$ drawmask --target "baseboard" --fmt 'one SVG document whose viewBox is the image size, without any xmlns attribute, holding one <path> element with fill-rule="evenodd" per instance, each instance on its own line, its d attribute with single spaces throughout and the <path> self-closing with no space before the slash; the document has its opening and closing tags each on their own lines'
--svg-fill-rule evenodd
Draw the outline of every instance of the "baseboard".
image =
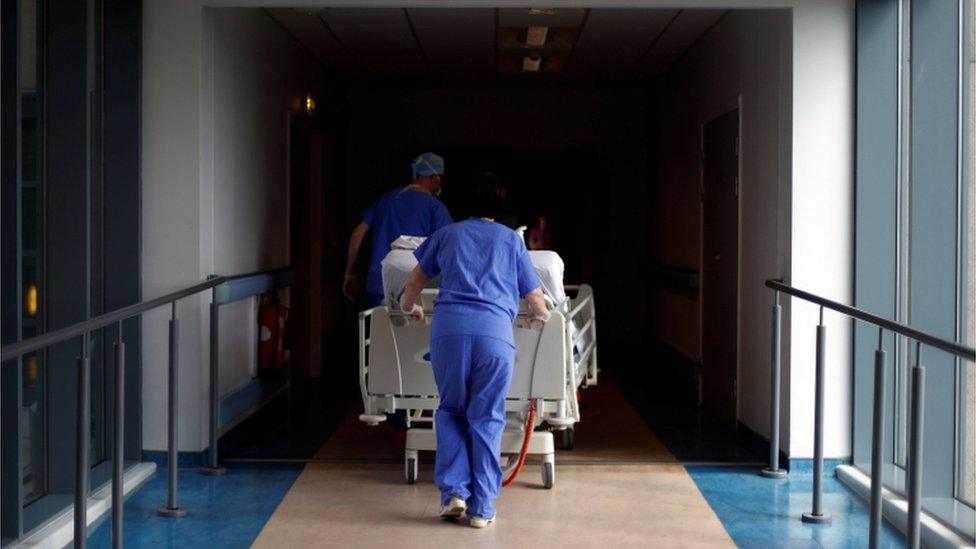
<svg viewBox="0 0 976 549">
<path fill-rule="evenodd" d="M 229 431 L 255 413 L 274 399 L 289 389 L 289 382 L 283 378 L 272 378 L 266 379 L 254 378 L 246 384 L 232 392 L 220 398 L 219 407 L 219 432 L 221 436 Z"/>
<path fill-rule="evenodd" d="M 974 540 L 963 536 L 923 511 L 921 518 L 921 545 L 925 547 L 943 549 L 951 549 L 973 547 Z M 908 504 L 904 497 L 886 488 L 882 488 L 882 511 L 884 518 L 903 533 L 907 532 L 907 516 Z M 837 478 L 854 492 L 861 500 L 869 501 L 871 480 L 869 475 L 852 465 L 843 465 L 837 468 Z"/>
<path fill-rule="evenodd" d="M 790 473 L 812 473 L 814 460 L 810 458 L 789 458 L 787 462 Z M 823 470 L 824 474 L 833 475 L 838 467 L 848 465 L 852 462 L 850 458 L 831 458 L 824 459 Z"/>
<path fill-rule="evenodd" d="M 737 432 L 751 444 L 764 449 L 763 453 L 768 459 L 769 451 L 769 439 L 756 431 L 741 421 L 737 421 Z M 779 454 L 778 464 L 782 468 L 790 469 L 790 465 L 789 454 L 780 447 Z"/>
<path fill-rule="evenodd" d="M 72 505 L 39 526 L 11 546 L 15 548 L 45 548 L 60 549 L 73 542 L 74 534 L 74 506 Z M 98 489 L 88 498 L 87 507 L 87 526 L 90 530 L 94 523 L 108 514 L 111 509 L 111 481 Z M 149 462 L 143 462 L 131 466 L 124 472 L 123 493 L 126 497 L 152 477 L 156 470 L 156 464 Z"/>
<path fill-rule="evenodd" d="M 188 469 L 201 467 L 206 463 L 207 455 L 207 450 L 196 452 L 186 452 L 182 451 L 178 453 L 178 468 L 184 468 Z M 168 466 L 168 452 L 164 450 L 163 451 L 151 450 L 142 450 L 142 461 L 153 463 L 160 468 Z"/>
</svg>

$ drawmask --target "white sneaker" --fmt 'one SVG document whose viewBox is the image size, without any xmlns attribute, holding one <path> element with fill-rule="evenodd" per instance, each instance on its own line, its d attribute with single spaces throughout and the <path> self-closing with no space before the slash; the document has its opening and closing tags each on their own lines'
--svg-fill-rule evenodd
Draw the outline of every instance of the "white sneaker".
<svg viewBox="0 0 976 549">
<path fill-rule="evenodd" d="M 470 519 L 470 526 L 474 528 L 482 529 L 495 522 L 496 518 L 495 516 L 488 518 L 477 516 L 471 516 Z"/>
<path fill-rule="evenodd" d="M 440 517 L 446 519 L 458 519 L 466 512 L 466 502 L 459 497 L 453 496 L 447 504 L 441 507 Z"/>
</svg>

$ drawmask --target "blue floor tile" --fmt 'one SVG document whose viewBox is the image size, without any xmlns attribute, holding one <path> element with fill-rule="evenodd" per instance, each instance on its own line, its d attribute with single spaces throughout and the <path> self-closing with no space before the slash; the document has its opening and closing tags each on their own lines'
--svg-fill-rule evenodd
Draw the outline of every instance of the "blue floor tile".
<svg viewBox="0 0 976 549">
<path fill-rule="evenodd" d="M 869 519 L 867 506 L 839 481 L 831 475 L 824 475 L 823 510 L 832 515 L 832 522 L 824 525 L 814 525 L 801 522 L 800 515 L 811 510 L 811 495 L 812 475 L 808 473 L 791 473 L 788 478 L 779 480 L 760 477 L 755 467 L 687 466 L 686 468 L 736 544 L 742 548 L 854 548 L 867 547 Z M 893 527 L 885 522 L 881 546 L 887 548 L 904 548 L 904 537 Z"/>
<path fill-rule="evenodd" d="M 128 498 L 124 508 L 124 542 L 126 547 L 247 547 L 252 543 L 275 510 L 302 470 L 302 465 L 289 465 L 232 467 L 225 476 L 212 477 L 200 475 L 195 469 L 180 470 L 179 503 L 190 512 L 186 517 L 179 519 L 162 518 L 156 514 L 157 508 L 165 503 L 167 495 L 166 468 L 160 468 L 150 480 Z M 92 547 L 111 547 L 111 520 L 106 516 L 90 535 L 89 542 Z"/>
</svg>

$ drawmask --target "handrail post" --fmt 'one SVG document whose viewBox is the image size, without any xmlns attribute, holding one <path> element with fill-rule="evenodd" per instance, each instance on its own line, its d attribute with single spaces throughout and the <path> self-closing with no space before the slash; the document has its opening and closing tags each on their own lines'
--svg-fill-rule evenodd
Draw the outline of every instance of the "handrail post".
<svg viewBox="0 0 976 549">
<path fill-rule="evenodd" d="M 113 468 L 111 505 L 112 509 L 112 545 L 114 549 L 120 549 L 123 545 L 124 477 L 124 426 L 125 402 L 124 398 L 125 352 L 125 345 L 123 339 L 123 326 L 121 320 L 118 324 L 117 340 L 114 347 L 115 355 L 114 412 L 113 441 Z"/>
<path fill-rule="evenodd" d="M 920 356 L 921 343 L 916 342 L 916 363 L 912 370 L 912 384 L 910 410 L 911 414 L 908 466 L 908 526 L 907 545 L 909 549 L 918 549 L 920 545 L 921 530 L 920 526 L 924 429 L 924 406 L 925 368 L 921 365 Z"/>
<path fill-rule="evenodd" d="M 825 354 L 826 330 L 823 319 L 823 307 L 820 307 L 820 322 L 817 327 L 816 334 L 815 411 L 814 448 L 812 511 L 802 515 L 803 522 L 816 523 L 828 523 L 831 519 L 831 515 L 822 511 L 822 481 L 824 456 L 823 437 Z"/>
<path fill-rule="evenodd" d="M 88 456 L 89 452 L 90 406 L 90 372 L 88 338 L 88 332 L 82 333 L 81 354 L 77 359 L 76 394 L 76 457 L 74 519 L 74 544 L 76 548 L 84 549 L 87 544 L 87 505 L 89 477 Z"/>
<path fill-rule="evenodd" d="M 212 301 L 210 305 L 210 381 L 209 408 L 209 444 L 207 465 L 200 469 L 201 474 L 214 476 L 226 474 L 226 469 L 218 464 L 218 447 L 219 386 L 219 304 L 217 300 L 216 289 L 212 291 Z"/>
<path fill-rule="evenodd" d="M 870 517 L 869 549 L 879 549 L 881 540 L 883 476 L 882 471 L 884 436 L 885 382 L 886 353 L 883 347 L 884 328 L 879 328 L 879 336 L 878 347 L 875 354 L 873 409 L 872 434 L 871 471 Z"/>
<path fill-rule="evenodd" d="M 167 476 L 168 486 L 167 501 L 165 505 L 157 509 L 158 515 L 170 518 L 180 518 L 186 516 L 187 511 L 178 505 L 178 402 L 179 386 L 178 382 L 179 348 L 179 323 L 176 310 L 176 300 L 171 305 L 171 318 L 169 322 L 168 399 L 168 432 L 167 455 Z"/>
<path fill-rule="evenodd" d="M 771 358 L 771 384 L 770 407 L 770 435 L 769 466 L 761 471 L 761 475 L 768 478 L 786 478 L 787 470 L 779 468 L 779 441 L 780 407 L 781 363 L 781 307 L 779 297 L 779 291 L 775 291 L 775 300 L 772 309 L 772 335 Z"/>
</svg>

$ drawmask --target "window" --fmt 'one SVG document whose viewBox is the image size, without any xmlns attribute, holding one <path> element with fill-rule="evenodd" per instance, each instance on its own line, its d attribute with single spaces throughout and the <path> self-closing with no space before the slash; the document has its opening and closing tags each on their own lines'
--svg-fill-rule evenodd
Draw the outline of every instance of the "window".
<svg viewBox="0 0 976 549">
<path fill-rule="evenodd" d="M 43 288 L 43 200 L 42 169 L 43 119 L 41 111 L 41 87 L 43 75 L 38 64 L 40 57 L 40 8 L 38 0 L 20 0 L 20 84 L 17 97 L 20 103 L 21 157 L 21 177 L 19 188 L 21 197 L 20 236 L 20 338 L 29 338 L 41 334 L 44 326 Z M 25 506 L 31 504 L 46 493 L 46 447 L 44 442 L 46 407 L 43 353 L 33 353 L 22 358 L 22 399 L 19 417 L 22 441 L 21 474 Z"/>
<path fill-rule="evenodd" d="M 82 2 L 45 2 L 41 0 L 15 0 L 3 3 L 2 102 L 0 150 L 3 154 L 0 209 L 5 225 L 0 233 L 2 300 L 0 329 L 4 345 L 67 326 L 140 300 L 139 233 L 139 199 L 139 110 L 141 3 L 94 0 Z M 6 544 L 64 510 L 73 501 L 76 361 L 80 342 L 77 338 L 10 361 L 0 371 L 0 415 L 11 420 L 2 423 L 0 534 Z M 109 433 L 113 424 L 113 329 L 90 334 L 91 396 L 90 484 L 94 490 L 111 477 Z M 125 322 L 127 412 L 126 459 L 139 458 L 140 390 L 139 319 Z M 112 100 L 105 109 L 103 89 L 111 91 Z"/>
<path fill-rule="evenodd" d="M 920 0 L 858 0 L 857 5 L 857 119 L 855 241 L 855 305 L 931 334 L 973 346 L 976 342 L 976 190 L 974 184 L 976 106 L 974 102 L 974 0 L 931 2 Z M 926 374 L 923 479 L 923 509 L 971 537 L 976 533 L 976 365 L 923 345 L 921 359 Z M 885 485 L 902 493 L 907 462 L 911 369 L 915 364 L 915 342 L 899 336 L 885 339 L 888 362 L 883 456 Z M 856 325 L 854 341 L 854 463 L 864 469 L 870 467 L 874 356 L 878 330 Z"/>
</svg>

